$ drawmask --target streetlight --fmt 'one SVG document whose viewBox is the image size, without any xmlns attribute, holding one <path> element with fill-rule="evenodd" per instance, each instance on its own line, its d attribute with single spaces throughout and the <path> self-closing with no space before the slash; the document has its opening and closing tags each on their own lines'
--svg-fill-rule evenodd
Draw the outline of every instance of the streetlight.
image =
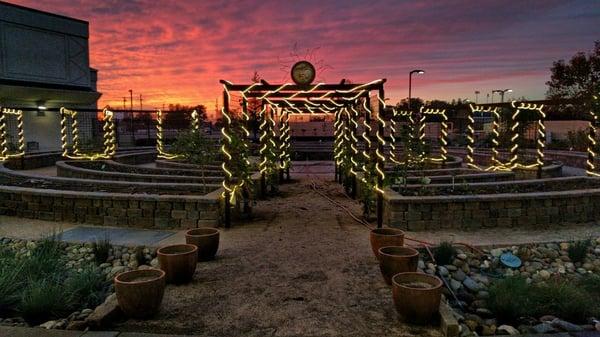
<svg viewBox="0 0 600 337">
<path fill-rule="evenodd" d="M 511 89 L 495 89 L 497 90 L 492 90 L 492 101 L 493 99 L 493 94 L 496 92 L 500 94 L 501 98 L 501 103 L 505 102 L 504 101 L 504 94 L 508 92 L 509 93 L 513 92 L 513 90 Z"/>
<path fill-rule="evenodd" d="M 412 75 L 415 73 L 420 74 L 424 74 L 425 72 L 424 70 L 416 69 L 409 72 L 409 86 L 408 105 L 408 110 L 411 111 L 411 98 L 412 80 Z"/>
<path fill-rule="evenodd" d="M 476 100 L 476 104 L 478 104 L 478 96 L 480 93 L 480 91 L 476 90 L 475 92 Z"/>
</svg>

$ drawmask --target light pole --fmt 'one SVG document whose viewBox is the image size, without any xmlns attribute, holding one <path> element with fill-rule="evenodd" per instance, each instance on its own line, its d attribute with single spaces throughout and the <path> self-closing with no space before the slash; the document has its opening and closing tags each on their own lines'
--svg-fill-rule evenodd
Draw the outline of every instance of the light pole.
<svg viewBox="0 0 600 337">
<path fill-rule="evenodd" d="M 480 91 L 476 90 L 475 92 L 476 100 L 476 104 L 478 104 L 478 96 L 480 93 Z"/>
<path fill-rule="evenodd" d="M 414 73 L 419 74 L 424 74 L 425 72 L 424 70 L 416 69 L 409 72 L 409 85 L 408 104 L 408 110 L 411 111 L 411 99 L 412 81 L 412 76 Z"/>
<path fill-rule="evenodd" d="M 496 92 L 500 94 L 501 99 L 501 103 L 505 102 L 504 101 L 504 94 L 508 92 L 509 93 L 513 91 L 512 89 L 495 89 L 497 90 L 492 90 L 492 101 L 493 99 L 493 94 Z"/>
</svg>

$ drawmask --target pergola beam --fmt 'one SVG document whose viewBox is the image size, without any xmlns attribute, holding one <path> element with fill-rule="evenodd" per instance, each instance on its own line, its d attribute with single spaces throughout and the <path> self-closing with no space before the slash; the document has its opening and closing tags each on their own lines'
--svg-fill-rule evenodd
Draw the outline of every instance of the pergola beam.
<svg viewBox="0 0 600 337">
<path fill-rule="evenodd" d="M 325 91 L 340 91 L 363 90 L 371 91 L 372 90 L 378 90 L 383 87 L 383 85 L 386 81 L 386 79 L 381 79 L 369 83 L 359 84 L 325 84 L 303 85 L 290 84 L 281 89 L 282 85 L 273 85 L 269 84 L 265 81 L 258 85 L 256 84 L 234 84 L 224 80 L 220 80 L 220 83 L 224 85 L 229 91 L 240 91 L 242 92 L 247 91 L 246 96 L 251 92 L 263 92 L 274 91 L 280 89 L 279 91 L 304 92 L 312 90 L 321 92 Z"/>
</svg>

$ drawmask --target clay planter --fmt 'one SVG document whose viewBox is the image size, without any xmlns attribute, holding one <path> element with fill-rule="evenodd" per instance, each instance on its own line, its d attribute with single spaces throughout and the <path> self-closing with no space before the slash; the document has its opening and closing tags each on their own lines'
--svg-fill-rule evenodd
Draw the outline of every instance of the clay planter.
<svg viewBox="0 0 600 337">
<path fill-rule="evenodd" d="M 166 283 L 180 284 L 189 282 L 192 280 L 196 267 L 198 257 L 197 252 L 198 248 L 194 245 L 188 244 L 177 244 L 158 248 L 157 254 L 161 269 L 166 272 Z"/>
<path fill-rule="evenodd" d="M 370 231 L 370 241 L 372 250 L 375 256 L 379 259 L 379 254 L 378 252 L 381 247 L 392 246 L 404 246 L 404 233 L 402 230 L 393 228 L 377 228 Z"/>
<path fill-rule="evenodd" d="M 421 324 L 425 324 L 430 323 L 439 310 L 442 290 L 442 282 L 438 277 L 422 273 L 414 272 L 398 273 L 392 278 L 393 288 L 393 299 L 396 309 L 402 320 L 408 323 Z"/>
<path fill-rule="evenodd" d="M 144 270 L 137 270 L 121 273 L 114 278 L 114 283 L 117 300 L 120 308 L 128 317 L 139 318 L 145 318 L 150 317 L 157 313 L 160 307 L 163 297 L 165 286 L 165 272 L 158 269 L 146 269 Z"/>
<path fill-rule="evenodd" d="M 212 228 L 195 228 L 187 231 L 185 235 L 187 244 L 192 244 L 198 247 L 198 261 L 206 261 L 214 259 L 218 249 L 219 245 L 220 233 L 218 229 Z"/>
<path fill-rule="evenodd" d="M 378 252 L 379 254 L 379 259 L 380 269 L 385 281 L 388 285 L 392 285 L 392 277 L 398 273 L 413 272 L 417 270 L 419 255 L 418 251 L 412 248 L 395 246 L 381 247 Z"/>
</svg>

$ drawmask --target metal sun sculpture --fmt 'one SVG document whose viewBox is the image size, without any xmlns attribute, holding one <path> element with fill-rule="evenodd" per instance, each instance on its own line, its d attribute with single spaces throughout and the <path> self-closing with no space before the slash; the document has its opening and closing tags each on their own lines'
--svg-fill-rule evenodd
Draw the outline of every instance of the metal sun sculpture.
<svg viewBox="0 0 600 337">
<path fill-rule="evenodd" d="M 103 152 L 91 152 L 87 153 L 82 151 L 79 138 L 78 113 L 76 110 L 71 110 L 64 107 L 60 107 L 61 123 L 61 141 L 62 157 L 72 159 L 85 159 L 89 160 L 106 159 L 112 158 L 116 152 L 116 135 L 114 121 L 114 113 L 107 108 L 103 109 L 102 115 L 103 127 Z M 67 131 L 71 128 L 71 132 Z"/>
<path fill-rule="evenodd" d="M 304 62 L 309 63 L 315 76 L 309 83 L 311 83 L 316 79 L 319 81 L 323 81 L 322 75 L 326 73 L 326 71 L 333 68 L 332 66 L 326 63 L 324 59 L 318 56 L 321 47 L 308 48 L 301 50 L 296 42 L 287 56 L 283 57 L 278 57 L 278 64 L 281 71 L 286 74 L 282 76 L 282 81 L 288 80 L 289 76 L 293 79 L 293 69 L 296 64 Z"/>
</svg>

